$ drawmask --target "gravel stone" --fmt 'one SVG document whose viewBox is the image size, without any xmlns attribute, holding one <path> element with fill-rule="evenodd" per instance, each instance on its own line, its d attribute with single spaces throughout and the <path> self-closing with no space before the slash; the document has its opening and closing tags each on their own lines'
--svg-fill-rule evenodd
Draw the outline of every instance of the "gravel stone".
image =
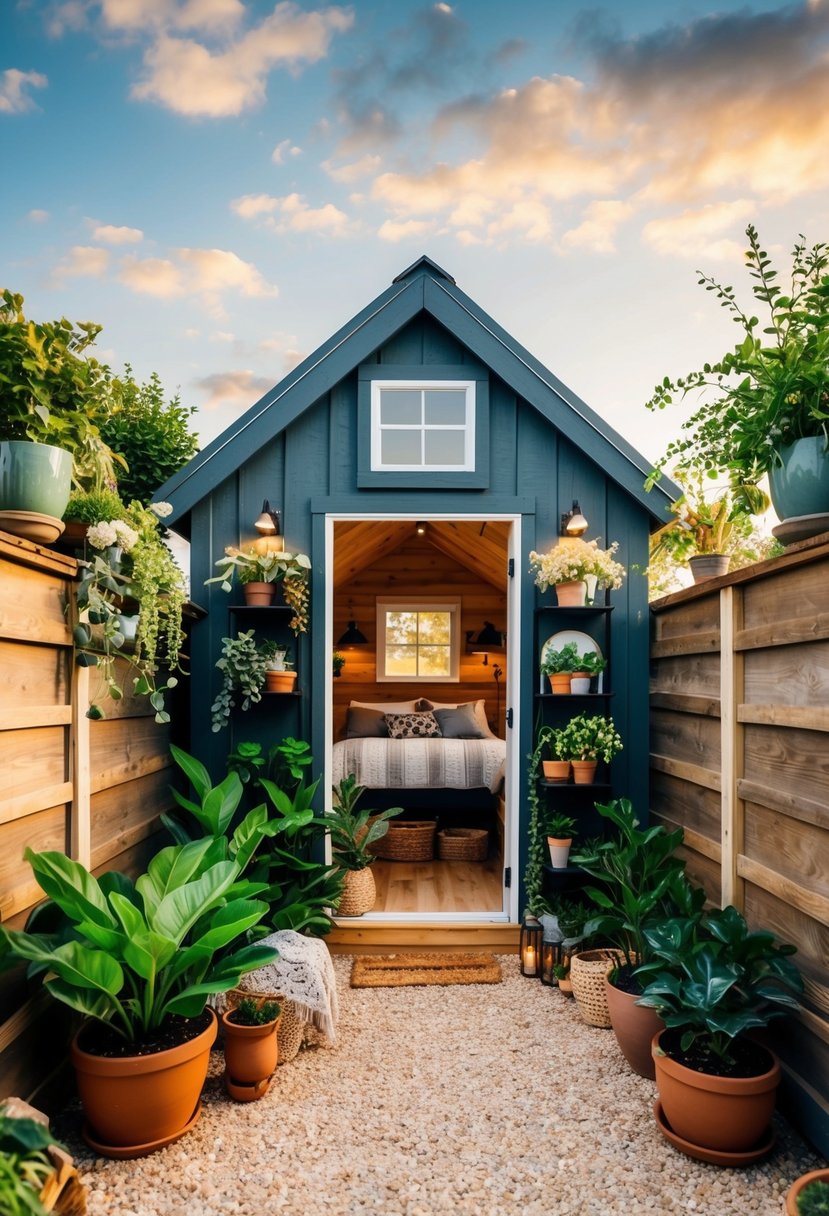
<svg viewBox="0 0 829 1216">
<path fill-rule="evenodd" d="M 214 1051 L 198 1124 L 183 1140 L 149 1157 L 126 1163 L 95 1158 L 80 1138 L 80 1109 L 74 1109 L 56 1123 L 56 1131 L 67 1141 L 89 1191 L 89 1216 L 511 1216 L 747 1216 L 781 1216 L 786 1188 L 799 1174 L 823 1164 L 783 1118 L 776 1115 L 777 1146 L 768 1160 L 746 1170 L 725 1170 L 691 1160 L 673 1149 L 658 1132 L 651 1112 L 656 1086 L 630 1072 L 611 1032 L 583 1024 L 573 1000 L 520 975 L 516 956 L 503 956 L 504 983 L 494 985 L 383 989 L 350 989 L 351 958 L 335 957 L 341 1012 L 338 1047 L 311 1046 L 278 1070 L 268 1094 L 257 1103 L 235 1104 L 224 1094 L 221 1051 Z"/>
</svg>

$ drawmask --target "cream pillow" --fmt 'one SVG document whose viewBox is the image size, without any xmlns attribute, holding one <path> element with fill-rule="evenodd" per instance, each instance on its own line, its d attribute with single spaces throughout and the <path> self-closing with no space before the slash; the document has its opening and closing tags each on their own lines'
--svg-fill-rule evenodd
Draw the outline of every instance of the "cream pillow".
<svg viewBox="0 0 829 1216">
<path fill-rule="evenodd" d="M 446 709 L 456 709 L 463 705 L 471 706 L 477 724 L 484 738 L 498 738 L 491 730 L 486 716 L 486 703 L 483 698 L 473 702 L 457 703 L 446 703 L 434 702 L 425 698 L 417 701 L 417 710 L 424 711 Z"/>
<path fill-rule="evenodd" d="M 418 704 L 416 700 L 393 702 L 385 702 L 369 703 L 352 700 L 349 707 L 368 709 L 378 711 L 385 714 L 413 713 L 417 710 Z"/>
</svg>

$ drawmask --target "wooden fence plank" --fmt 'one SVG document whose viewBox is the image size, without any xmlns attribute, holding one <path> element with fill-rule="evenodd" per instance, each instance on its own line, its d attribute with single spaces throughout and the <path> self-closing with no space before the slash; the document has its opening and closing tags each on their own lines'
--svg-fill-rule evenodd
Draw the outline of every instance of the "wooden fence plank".
<svg viewBox="0 0 829 1216">
<path fill-rule="evenodd" d="M 814 891 L 810 891 L 765 865 L 742 855 L 737 858 L 738 870 L 741 876 L 800 911 L 829 927 L 829 898 Z"/>
<path fill-rule="evenodd" d="M 721 735 L 721 897 L 723 904 L 732 904 L 742 911 L 744 906 L 744 890 L 738 867 L 738 858 L 743 850 L 744 821 L 745 807 L 738 790 L 738 783 L 743 774 L 744 753 L 742 728 L 739 723 L 738 706 L 743 700 L 743 657 L 734 647 L 734 639 L 742 624 L 743 601 L 741 589 L 728 586 L 720 591 L 721 675 L 720 719 Z"/>
<path fill-rule="evenodd" d="M 0 711 L 0 731 L 13 730 L 20 730 L 40 727 L 71 724 L 72 718 L 72 705 L 42 706 L 28 706 L 22 705 L 16 709 Z"/>
<path fill-rule="evenodd" d="M 774 789 L 769 786 L 743 778 L 739 784 L 740 793 L 743 799 L 782 813 L 800 821 L 825 828 L 827 821 L 827 811 L 825 803 L 815 800 L 811 800 L 784 790 Z"/>
<path fill-rule="evenodd" d="M 666 756 L 650 753 L 650 767 L 665 773 L 678 777 L 709 789 L 721 791 L 721 778 L 719 773 L 691 763 L 676 761 Z"/>
<path fill-rule="evenodd" d="M 720 717 L 720 703 L 718 698 L 688 694 L 653 691 L 650 696 L 650 704 L 652 708 L 659 708 L 709 717 Z"/>
<path fill-rule="evenodd" d="M 73 793 L 73 786 L 70 781 L 47 786 L 0 801 L 0 824 L 9 823 L 46 809 L 71 802 Z"/>
<path fill-rule="evenodd" d="M 735 637 L 735 648 L 742 651 L 760 648 L 768 648 L 818 640 L 829 637 L 829 613 L 824 612 L 812 617 L 796 618 L 740 630 Z"/>
<path fill-rule="evenodd" d="M 829 708 L 814 706 L 800 706 L 765 704 L 741 704 L 738 708 L 738 721 L 742 723 L 751 723 L 778 726 L 782 726 L 821 731 L 829 731 Z"/>
<path fill-rule="evenodd" d="M 680 655 L 715 652 L 719 650 L 720 639 L 718 630 L 714 630 L 691 635 L 673 637 L 669 639 L 653 642 L 651 646 L 651 657 L 655 659 Z"/>
</svg>

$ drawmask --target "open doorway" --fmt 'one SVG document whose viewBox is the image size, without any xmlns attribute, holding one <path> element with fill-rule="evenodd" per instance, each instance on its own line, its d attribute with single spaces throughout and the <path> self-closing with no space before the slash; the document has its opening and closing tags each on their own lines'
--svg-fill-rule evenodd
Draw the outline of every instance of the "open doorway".
<svg viewBox="0 0 829 1216">
<path fill-rule="evenodd" d="M 509 920 L 510 912 L 509 870 L 514 822 L 512 734 L 506 727 L 506 710 L 510 702 L 511 602 L 514 592 L 507 570 L 517 524 L 513 519 L 406 518 L 330 519 L 329 612 L 331 644 L 329 786 L 352 771 L 366 790 L 361 804 L 377 810 L 401 805 L 373 865 L 378 900 L 368 918 L 388 920 Z"/>
</svg>

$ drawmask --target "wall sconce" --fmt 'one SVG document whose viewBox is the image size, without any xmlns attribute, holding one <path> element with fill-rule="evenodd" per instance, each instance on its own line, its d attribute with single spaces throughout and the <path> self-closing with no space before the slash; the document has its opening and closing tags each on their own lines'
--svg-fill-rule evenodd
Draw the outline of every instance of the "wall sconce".
<svg viewBox="0 0 829 1216">
<path fill-rule="evenodd" d="M 587 520 L 581 511 L 578 501 L 574 499 L 572 505 L 571 512 L 561 514 L 560 536 L 581 537 L 587 530 L 589 525 Z"/>
<path fill-rule="evenodd" d="M 335 645 L 337 649 L 346 648 L 367 644 L 368 640 L 364 634 L 358 628 L 355 619 L 349 619 L 347 623 L 347 628 Z M 353 613 L 353 603 L 349 600 L 348 607 L 349 614 Z"/>
<path fill-rule="evenodd" d="M 536 917 L 527 916 L 522 924 L 520 934 L 520 972 L 522 976 L 537 978 L 540 970 L 540 957 L 543 935 L 543 927 Z"/>
<path fill-rule="evenodd" d="M 485 622 L 483 628 L 476 636 L 472 630 L 467 633 L 467 646 L 472 654 L 483 655 L 483 665 L 487 667 L 489 651 L 495 649 L 501 651 L 504 646 L 504 634 L 491 622 Z"/>
<path fill-rule="evenodd" d="M 258 532 L 264 536 L 275 536 L 280 534 L 280 512 L 277 510 L 272 510 L 268 499 L 264 500 L 261 513 L 254 523 L 254 527 Z"/>
</svg>

